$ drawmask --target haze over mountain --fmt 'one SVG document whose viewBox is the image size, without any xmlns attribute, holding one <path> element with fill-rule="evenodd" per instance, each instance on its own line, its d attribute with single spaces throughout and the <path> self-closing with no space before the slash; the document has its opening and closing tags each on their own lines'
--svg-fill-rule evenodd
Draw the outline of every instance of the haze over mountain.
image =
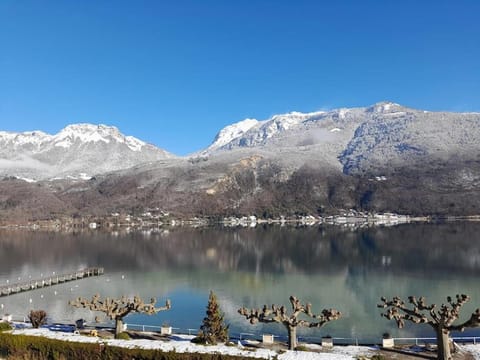
<svg viewBox="0 0 480 360">
<path fill-rule="evenodd" d="M 254 214 L 265 217 L 286 214 L 328 214 L 351 208 L 361 211 L 388 211 L 412 214 L 449 214 L 460 215 L 480 213 L 480 113 L 431 112 L 413 109 L 390 102 L 382 102 L 366 107 L 304 113 L 296 112 L 274 116 L 266 120 L 247 119 L 226 127 L 219 132 L 209 147 L 188 157 L 176 157 L 137 139 L 121 135 L 115 128 L 87 125 L 73 125 L 54 136 L 41 133 L 12 134 L 0 132 L 1 158 L 1 172 L 12 176 L 23 173 L 43 179 L 81 173 L 96 177 L 88 181 L 41 182 L 36 185 L 13 179 L 5 179 L 0 187 L 0 207 L 10 216 L 32 206 L 32 202 L 38 195 L 42 200 L 43 214 L 55 213 L 104 214 L 114 211 L 141 211 L 146 208 L 157 207 L 183 216 L 204 215 L 216 216 Z M 46 171 L 40 166 L 27 166 L 32 159 L 37 164 L 48 166 Z M 21 166 L 13 166 L 15 159 L 22 159 Z"/>
</svg>

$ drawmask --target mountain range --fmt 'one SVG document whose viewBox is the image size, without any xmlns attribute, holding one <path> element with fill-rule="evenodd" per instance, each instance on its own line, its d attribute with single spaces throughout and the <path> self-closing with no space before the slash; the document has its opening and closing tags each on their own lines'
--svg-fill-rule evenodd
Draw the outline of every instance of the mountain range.
<svg viewBox="0 0 480 360">
<path fill-rule="evenodd" d="M 0 217 L 26 216 L 33 218 L 66 214 L 106 214 L 113 211 L 139 211 L 146 208 L 160 208 L 183 216 L 204 215 L 214 216 L 254 214 L 265 217 L 298 214 L 329 214 L 352 208 L 364 211 L 387 211 L 423 215 L 468 215 L 480 213 L 480 113 L 431 112 L 409 108 L 392 102 L 381 102 L 368 107 L 347 108 L 309 113 L 294 112 L 274 116 L 266 120 L 246 119 L 221 129 L 209 147 L 186 157 L 180 157 L 135 138 L 121 134 L 115 127 L 85 124 L 70 125 L 54 136 L 39 131 L 24 133 L 0 132 L 0 173 L 4 178 L 0 185 Z"/>
<path fill-rule="evenodd" d="M 77 124 L 68 126 L 55 135 L 50 135 L 40 131 L 35 131 L 19 133 L 0 132 L 0 175 L 7 176 L 14 176 L 30 180 L 49 179 L 57 177 L 88 178 L 98 173 L 103 173 L 134 166 L 140 163 L 151 162 L 174 156 L 167 152 L 133 137 L 121 134 L 117 128 L 103 125 Z"/>
</svg>

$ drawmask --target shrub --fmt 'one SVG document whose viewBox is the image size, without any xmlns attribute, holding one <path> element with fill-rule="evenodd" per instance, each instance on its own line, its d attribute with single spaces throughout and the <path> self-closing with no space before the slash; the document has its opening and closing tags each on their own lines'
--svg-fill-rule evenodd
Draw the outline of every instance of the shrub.
<svg viewBox="0 0 480 360">
<path fill-rule="evenodd" d="M 306 346 L 304 345 L 300 345 L 296 347 L 295 350 L 298 351 L 307 351 L 307 352 L 311 350 Z"/>
<path fill-rule="evenodd" d="M 0 322 L 0 332 L 11 330 L 12 330 L 12 326 L 9 323 L 5 322 Z"/>
<path fill-rule="evenodd" d="M 40 326 L 45 324 L 47 319 L 47 315 L 45 311 L 43 310 L 31 310 L 29 315 L 28 316 L 33 328 L 39 328 Z"/>
<path fill-rule="evenodd" d="M 128 333 L 126 332 L 123 332 L 119 333 L 116 337 L 116 339 L 125 340 L 130 340 L 130 337 Z"/>
<path fill-rule="evenodd" d="M 191 340 L 192 343 L 197 344 L 205 344 L 202 338 L 200 333 L 198 334 L 197 335 L 197 336 L 192 339 Z"/>
<path fill-rule="evenodd" d="M 163 352 L 159 350 L 139 349 L 132 349 L 93 343 L 80 343 L 50 339 L 35 336 L 17 335 L 6 333 L 0 333 L 0 357 L 4 357 L 10 359 L 20 359 L 27 360 L 31 359 L 44 360 L 56 359 L 60 360 L 75 359 L 102 360 L 129 360 L 133 359 L 140 360 L 240 360 L 244 358 L 220 354 L 210 354 Z"/>
<path fill-rule="evenodd" d="M 365 356 L 360 356 L 355 359 L 359 360 L 386 360 L 385 356 L 384 356 L 380 354 L 376 354 L 371 357 Z"/>
</svg>

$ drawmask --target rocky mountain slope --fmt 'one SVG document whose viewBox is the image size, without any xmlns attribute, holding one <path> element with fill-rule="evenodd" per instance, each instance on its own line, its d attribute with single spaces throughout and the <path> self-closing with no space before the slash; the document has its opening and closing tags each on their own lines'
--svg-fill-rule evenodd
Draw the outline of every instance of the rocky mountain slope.
<svg viewBox="0 0 480 360">
<path fill-rule="evenodd" d="M 130 167 L 142 163 L 150 162 L 174 157 L 167 152 L 133 137 L 121 134 L 117 128 L 103 125 L 77 124 L 68 126 L 55 135 L 51 135 L 40 131 L 36 131 L 20 133 L 0 132 L 0 176 L 13 176 L 33 180 L 46 179 L 57 177 L 83 178 L 87 179 L 96 174 Z"/>
<path fill-rule="evenodd" d="M 344 212 L 345 208 L 361 211 L 392 212 L 419 215 L 480 215 L 480 113 L 458 113 L 430 112 L 408 108 L 394 103 L 382 102 L 369 107 L 335 110 L 324 112 L 283 114 L 261 121 L 250 119 L 228 126 L 219 132 L 210 147 L 189 157 L 175 158 L 156 150 L 161 159 L 138 162 L 132 167 L 106 173 L 100 170 L 91 180 L 77 181 L 64 180 L 46 181 L 30 184 L 18 179 L 6 178 L 0 183 L 0 218 L 24 216 L 30 218 L 54 216 L 61 214 L 106 214 L 119 211 L 138 213 L 150 208 L 158 208 L 180 216 L 214 216 L 255 214 L 260 217 L 302 214 L 324 215 Z M 107 145 L 104 140 L 77 144 L 86 151 L 92 146 Z M 124 142 L 117 142 L 115 146 L 135 152 L 129 146 L 125 137 Z"/>
<path fill-rule="evenodd" d="M 431 112 L 413 109 L 389 102 L 381 102 L 369 107 L 331 110 L 327 112 L 301 113 L 296 112 L 282 115 L 277 115 L 268 120 L 260 121 L 249 119 L 248 126 L 243 122 L 232 125 L 219 132 L 213 144 L 202 153 L 214 155 L 220 151 L 229 151 L 241 148 L 260 148 L 280 151 L 293 148 L 301 149 L 305 152 L 315 152 L 322 157 L 329 157 L 331 166 L 341 165 L 345 174 L 364 174 L 388 171 L 395 166 L 405 166 L 419 161 L 438 160 L 447 160 L 453 156 L 471 157 L 475 158 L 480 149 L 480 113 L 461 113 Z M 228 130 L 241 125 L 242 131 L 233 132 Z"/>
</svg>

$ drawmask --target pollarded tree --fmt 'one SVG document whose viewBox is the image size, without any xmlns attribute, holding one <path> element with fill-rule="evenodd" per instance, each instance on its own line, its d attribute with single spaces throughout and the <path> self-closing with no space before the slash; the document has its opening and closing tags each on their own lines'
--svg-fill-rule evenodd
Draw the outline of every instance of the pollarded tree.
<svg viewBox="0 0 480 360">
<path fill-rule="evenodd" d="M 203 323 L 200 328 L 200 332 L 197 338 L 198 342 L 205 343 L 216 345 L 218 341 L 219 342 L 224 342 L 228 341 L 228 326 L 225 325 L 224 320 L 224 315 L 221 311 L 218 303 L 217 298 L 213 291 L 211 291 L 209 297 L 206 313 L 206 317 L 203 319 Z"/>
<path fill-rule="evenodd" d="M 99 294 L 95 294 L 90 301 L 89 299 L 79 297 L 75 300 L 69 302 L 70 306 L 86 308 L 92 311 L 97 311 L 104 312 L 110 319 L 115 320 L 116 325 L 115 336 L 116 338 L 123 330 L 123 318 L 132 312 L 142 313 L 152 315 L 171 308 L 171 303 L 168 299 L 164 307 L 155 308 L 156 299 L 152 297 L 150 303 L 145 304 L 143 300 L 138 296 L 134 296 L 133 300 L 124 296 L 119 299 L 113 299 L 109 298 L 101 299 Z"/>
<path fill-rule="evenodd" d="M 453 325 L 454 322 L 459 318 L 461 307 L 470 300 L 469 296 L 456 294 L 456 300 L 452 300 L 450 296 L 447 299 L 448 305 L 442 304 L 438 311 L 435 304 L 427 305 L 424 297 L 417 298 L 413 296 L 408 297 L 408 305 L 398 297 L 388 300 L 383 297 L 381 299 L 382 303 L 377 306 L 386 309 L 381 315 L 390 320 L 394 318 L 399 328 L 403 328 L 406 320 L 410 321 L 416 324 L 428 324 L 433 328 L 436 334 L 437 342 L 437 359 L 446 360 L 452 359 L 449 342 L 449 335 L 451 331 L 462 331 L 466 328 L 476 327 L 480 326 L 480 308 L 471 314 L 470 318 L 461 324 Z"/>
<path fill-rule="evenodd" d="M 341 313 L 334 309 L 324 309 L 321 314 L 316 315 L 312 313 L 310 302 L 303 306 L 295 296 L 290 296 L 290 301 L 292 308 L 292 313 L 289 315 L 285 306 L 272 305 L 270 309 L 266 304 L 261 311 L 258 309 L 248 309 L 244 307 L 237 311 L 253 324 L 258 322 L 265 323 L 279 323 L 285 326 L 288 331 L 288 346 L 291 351 L 297 347 L 297 342 L 296 331 L 298 326 L 313 328 L 314 327 L 321 327 L 330 321 L 336 320 L 341 317 Z M 315 320 L 313 321 L 309 321 L 298 318 L 300 314 L 304 314 Z"/>
</svg>

